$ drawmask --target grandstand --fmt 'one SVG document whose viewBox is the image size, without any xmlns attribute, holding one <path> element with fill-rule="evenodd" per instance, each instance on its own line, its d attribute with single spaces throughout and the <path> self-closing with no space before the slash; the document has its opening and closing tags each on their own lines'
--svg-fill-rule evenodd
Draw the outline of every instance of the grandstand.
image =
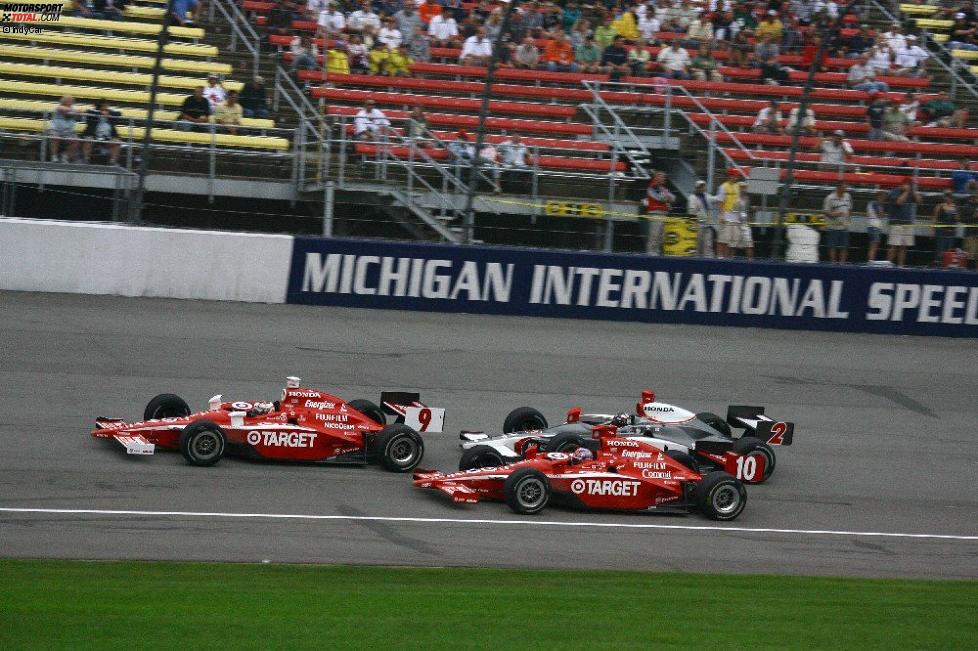
<svg viewBox="0 0 978 651">
<path fill-rule="evenodd" d="M 306 36 L 320 49 L 317 65 L 328 66 L 323 54 L 340 51 L 334 35 L 319 32 L 315 21 L 295 10 L 285 29 L 275 2 L 212 0 L 199 27 L 171 27 L 158 96 L 152 189 L 204 194 L 212 201 L 222 195 L 276 199 L 326 215 L 327 189 L 340 217 L 357 213 L 360 219 L 376 219 L 389 225 L 375 231 L 365 227 L 346 231 L 463 241 L 468 178 L 453 161 L 451 143 L 460 131 L 476 131 L 487 68 L 459 64 L 460 48 L 430 47 L 430 61 L 414 61 L 405 77 L 346 69 L 291 69 L 294 36 Z M 793 137 L 787 133 L 759 133 L 753 127 L 758 112 L 777 99 L 784 117 L 800 102 L 811 52 L 786 48 L 778 57 L 785 78 L 774 85 L 763 81 L 761 68 L 728 61 L 731 49 L 714 50 L 723 80 L 666 79 L 655 74 L 612 78 L 607 74 L 502 67 L 495 74 L 485 140 L 496 148 L 518 133 L 528 149 L 530 166 L 514 181 L 490 169 L 482 172 L 475 203 L 477 238 L 494 242 L 639 249 L 644 245 L 636 215 L 645 184 L 655 170 L 665 170 L 678 197 L 689 196 L 697 178 L 707 179 L 712 190 L 731 166 L 749 177 L 754 168 L 784 168 Z M 857 4 L 821 70 L 814 75 L 811 106 L 818 135 L 841 130 L 855 152 L 844 164 L 826 167 L 817 151 L 816 133 L 800 137 L 794 179 L 793 213 L 817 210 L 822 198 L 840 179 L 851 185 L 860 213 L 868 196 L 912 176 L 926 195 L 952 187 L 951 172 L 973 164 L 978 143 L 973 62 L 978 50 L 943 48 L 952 41 L 954 22 L 938 16 L 938 6 L 920 4 L 899 6 L 899 17 L 874 0 Z M 122 113 L 126 143 L 124 172 L 137 168 L 138 142 L 143 135 L 156 37 L 164 4 L 160 0 L 135 0 L 126 9 L 126 21 L 95 20 L 66 15 L 39 34 L 0 35 L 0 139 L 4 158 L 38 160 L 44 155 L 46 115 L 61 95 L 70 94 L 82 110 L 106 98 Z M 218 125 L 204 131 L 182 131 L 172 122 L 192 88 L 204 83 L 208 73 L 225 76 L 224 88 L 237 89 L 257 72 L 267 80 L 275 109 L 273 119 L 246 119 L 235 135 Z M 877 79 L 890 89 L 876 94 L 847 85 L 847 72 L 857 60 L 845 47 L 865 24 L 870 36 L 881 35 L 896 20 L 919 36 L 931 55 L 926 75 L 910 76 L 880 70 Z M 927 120 L 906 130 L 907 141 L 871 139 L 866 106 L 875 99 L 903 102 L 908 92 L 923 104 L 941 92 L 950 92 L 958 108 L 971 111 L 962 124 L 930 126 Z M 356 142 L 353 121 L 366 100 L 373 100 L 393 124 L 378 142 Z M 419 107 L 426 113 L 427 129 L 421 147 L 411 133 L 409 110 Z M 646 47 L 653 61 L 677 34 L 665 30 Z M 774 219 L 776 198 L 758 197 L 758 221 Z M 454 9 L 460 17 L 492 9 L 488 3 Z M 550 39 L 539 29 L 534 43 L 542 52 Z M 581 213 L 607 215 L 607 229 Z M 371 205 L 369 218 L 356 206 Z M 682 43 L 695 56 L 695 43 Z"/>
</svg>

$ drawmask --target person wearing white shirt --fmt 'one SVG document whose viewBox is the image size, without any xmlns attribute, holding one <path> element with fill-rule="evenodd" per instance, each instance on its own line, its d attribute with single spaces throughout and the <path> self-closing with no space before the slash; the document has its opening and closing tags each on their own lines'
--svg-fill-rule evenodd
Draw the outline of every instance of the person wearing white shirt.
<svg viewBox="0 0 978 651">
<path fill-rule="evenodd" d="M 226 100 L 226 92 L 219 80 L 217 75 L 212 73 L 208 75 L 208 84 L 204 90 L 204 97 L 210 102 L 212 112 L 220 104 Z"/>
<path fill-rule="evenodd" d="M 762 108 L 758 113 L 752 126 L 753 130 L 757 133 L 774 134 L 781 135 L 784 131 L 781 125 L 783 119 L 783 115 L 778 100 L 771 100 L 769 106 Z"/>
<path fill-rule="evenodd" d="M 503 166 L 519 169 L 528 168 L 527 151 L 527 147 L 522 142 L 519 134 L 513 134 L 509 139 L 500 144 L 500 149 Z"/>
<path fill-rule="evenodd" d="M 677 37 L 669 47 L 661 49 L 656 59 L 658 66 L 665 76 L 678 79 L 688 79 L 687 69 L 691 61 L 688 53 L 684 48 L 680 47 L 680 41 Z"/>
<path fill-rule="evenodd" d="M 930 56 L 928 52 L 916 44 L 916 37 L 911 35 L 907 37 L 908 47 L 898 51 L 895 60 L 896 74 L 902 76 L 918 76 L 924 73 L 924 62 Z"/>
<path fill-rule="evenodd" d="M 347 21 L 347 30 L 354 32 L 362 32 L 368 30 L 378 30 L 381 25 L 379 16 L 373 12 L 368 2 L 363 2 L 360 9 L 351 13 Z"/>
<path fill-rule="evenodd" d="M 320 12 L 318 22 L 318 26 L 320 31 L 328 35 L 337 35 L 345 28 L 346 22 L 343 14 L 331 6 L 330 8 Z"/>
<path fill-rule="evenodd" d="M 890 49 L 885 45 L 878 45 L 871 50 L 870 61 L 871 65 L 875 68 L 878 73 L 884 73 L 889 72 L 892 60 L 892 53 Z"/>
<path fill-rule="evenodd" d="M 428 32 L 432 39 L 432 46 L 437 47 L 447 47 L 457 40 L 459 35 L 459 31 L 456 21 L 451 16 L 448 8 L 443 8 L 441 15 L 434 16 L 429 23 Z"/>
<path fill-rule="evenodd" d="M 907 47 L 907 40 L 901 29 L 900 24 L 893 24 L 888 32 L 885 32 L 882 36 L 891 51 L 897 52 Z"/>
<path fill-rule="evenodd" d="M 327 9 L 329 4 L 328 0 L 308 0 L 306 6 L 306 12 L 312 19 L 316 19 L 323 10 Z"/>
<path fill-rule="evenodd" d="M 648 41 L 652 41 L 656 38 L 656 34 L 661 30 L 661 22 L 655 17 L 654 13 L 647 13 L 639 18 L 637 27 L 643 39 Z"/>
<path fill-rule="evenodd" d="M 486 65 L 492 53 L 492 44 L 486 36 L 485 29 L 480 27 L 475 34 L 465 40 L 459 59 L 460 65 L 481 66 Z"/>
<path fill-rule="evenodd" d="M 391 123 L 383 112 L 376 108 L 374 100 L 367 99 L 363 108 L 355 115 L 354 124 L 354 137 L 359 140 L 364 140 L 369 141 L 376 140 L 388 132 Z"/>
<path fill-rule="evenodd" d="M 378 41 L 390 49 L 396 49 L 403 41 L 403 35 L 396 26 L 393 18 L 389 17 L 384 20 L 384 25 L 380 30 L 377 37 Z"/>
</svg>

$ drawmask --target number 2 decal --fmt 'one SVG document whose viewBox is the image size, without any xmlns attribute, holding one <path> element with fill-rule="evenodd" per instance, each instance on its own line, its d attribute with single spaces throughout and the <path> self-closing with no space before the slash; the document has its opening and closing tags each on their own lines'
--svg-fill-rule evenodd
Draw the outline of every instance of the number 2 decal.
<svg viewBox="0 0 978 651">
<path fill-rule="evenodd" d="M 784 436 L 787 431 L 787 423 L 779 421 L 772 424 L 770 431 L 771 435 L 767 443 L 774 445 L 782 445 Z"/>
<path fill-rule="evenodd" d="M 431 410 L 427 408 L 422 408 L 418 414 L 418 418 L 420 425 L 420 432 L 425 432 L 431 422 L 432 416 Z"/>
<path fill-rule="evenodd" d="M 757 459 L 753 456 L 742 456 L 736 458 L 736 478 L 746 481 L 752 481 L 756 475 L 757 465 Z"/>
</svg>

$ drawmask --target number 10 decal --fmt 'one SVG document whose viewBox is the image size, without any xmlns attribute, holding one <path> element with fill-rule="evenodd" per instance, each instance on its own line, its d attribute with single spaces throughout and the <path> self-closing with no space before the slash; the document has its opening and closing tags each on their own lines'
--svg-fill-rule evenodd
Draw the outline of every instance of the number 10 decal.
<svg viewBox="0 0 978 651">
<path fill-rule="evenodd" d="M 755 477 L 757 473 L 757 458 L 754 456 L 739 456 L 736 460 L 736 478 L 746 481 L 752 481 Z"/>
</svg>

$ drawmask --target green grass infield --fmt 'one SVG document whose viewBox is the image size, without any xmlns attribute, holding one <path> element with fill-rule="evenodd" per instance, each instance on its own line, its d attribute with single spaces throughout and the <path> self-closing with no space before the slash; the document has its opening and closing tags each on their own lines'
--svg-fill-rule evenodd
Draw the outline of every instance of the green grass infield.
<svg viewBox="0 0 978 651">
<path fill-rule="evenodd" d="M 978 648 L 978 582 L 588 571 L 555 571 L 142 562 L 32 561 L 0 560 L 0 649 L 157 648 L 175 649 L 205 647 L 217 649 L 325 647 L 372 648 L 546 648 L 563 649 L 730 648 L 734 649 L 865 648 L 956 649 Z"/>
</svg>

